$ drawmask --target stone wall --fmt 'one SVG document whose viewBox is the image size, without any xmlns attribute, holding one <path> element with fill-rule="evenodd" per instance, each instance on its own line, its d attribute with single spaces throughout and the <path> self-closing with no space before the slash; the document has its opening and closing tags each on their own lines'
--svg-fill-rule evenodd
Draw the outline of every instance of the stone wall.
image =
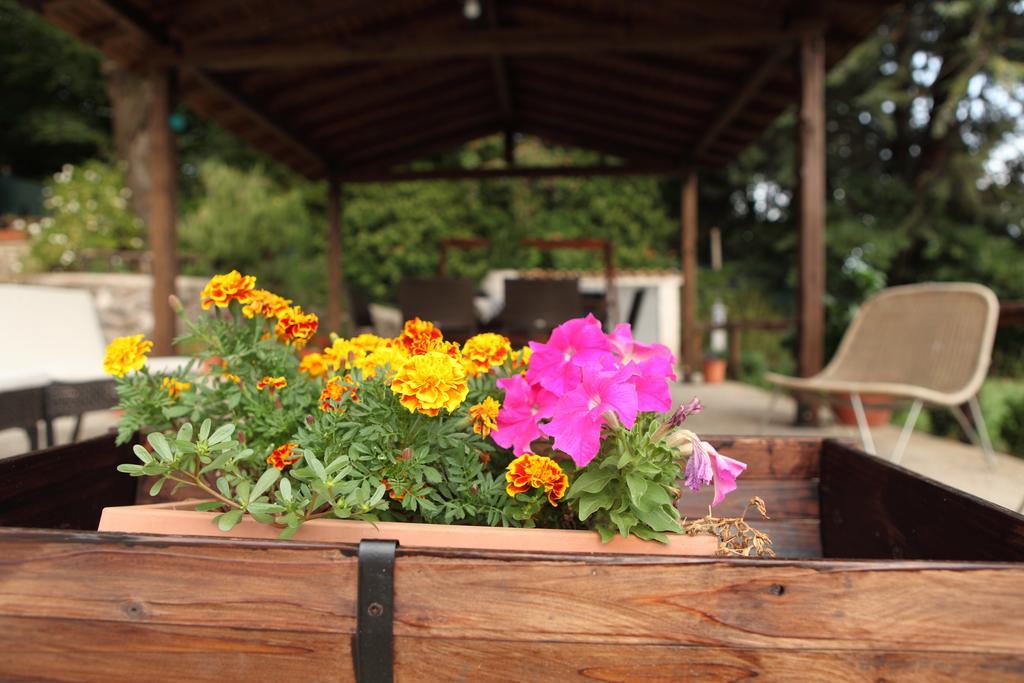
<svg viewBox="0 0 1024 683">
<path fill-rule="evenodd" d="M 151 277 L 145 274 L 97 273 L 69 273 L 30 274 L 19 278 L 21 283 L 88 290 L 92 293 L 100 319 L 100 324 L 107 341 L 119 336 L 142 333 L 148 336 L 152 334 L 153 324 L 153 312 L 151 298 Z M 187 317 L 194 318 L 200 311 L 199 296 L 207 279 L 193 276 L 178 276 L 176 284 L 177 294 L 184 304 Z"/>
</svg>

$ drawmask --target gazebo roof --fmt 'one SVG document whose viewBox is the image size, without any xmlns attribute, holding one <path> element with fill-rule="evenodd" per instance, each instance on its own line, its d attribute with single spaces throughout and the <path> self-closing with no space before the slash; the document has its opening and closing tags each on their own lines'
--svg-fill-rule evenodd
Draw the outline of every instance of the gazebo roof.
<svg viewBox="0 0 1024 683">
<path fill-rule="evenodd" d="M 730 161 L 799 96 L 800 84 L 795 66 L 796 38 L 802 25 L 814 19 L 824 24 L 829 67 L 873 30 L 892 3 L 884 0 L 830 0 L 816 17 L 798 10 L 819 5 L 781 0 L 589 0 L 480 0 L 481 17 L 467 20 L 462 0 L 309 0 L 304 3 L 258 0 L 22 0 L 43 15 L 121 64 L 144 69 L 152 65 L 177 64 L 181 97 L 192 108 L 308 177 L 388 178 L 389 169 L 488 134 L 517 132 L 535 135 L 553 143 L 580 147 L 619 157 L 628 168 L 669 171 L 690 165 L 719 165 Z"/>
</svg>

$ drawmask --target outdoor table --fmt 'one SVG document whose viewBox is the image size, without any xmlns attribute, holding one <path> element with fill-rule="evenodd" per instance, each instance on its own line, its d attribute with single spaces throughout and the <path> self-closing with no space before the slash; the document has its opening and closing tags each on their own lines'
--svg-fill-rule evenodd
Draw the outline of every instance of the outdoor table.
<svg viewBox="0 0 1024 683">
<path fill-rule="evenodd" d="M 579 677 L 613 680 L 708 678 L 847 679 L 1019 680 L 1024 664 L 1024 518 L 838 442 L 804 438 L 711 438 L 719 449 L 750 464 L 739 489 L 716 515 L 732 515 L 754 494 L 766 499 L 771 520 L 747 520 L 773 537 L 779 558 L 604 556 L 367 547 L 325 543 L 232 540 L 212 528 L 209 537 L 146 536 L 95 532 L 102 507 L 149 501 L 136 480 L 115 471 L 116 465 L 134 459 L 129 446 L 114 447 L 112 435 L 0 461 L 0 622 L 9 646 L 0 662 L 0 679 L 121 680 L 355 680 L 359 652 L 361 680 L 562 680 Z M 684 491 L 682 509 L 690 518 L 706 513 L 706 500 Z"/>
</svg>

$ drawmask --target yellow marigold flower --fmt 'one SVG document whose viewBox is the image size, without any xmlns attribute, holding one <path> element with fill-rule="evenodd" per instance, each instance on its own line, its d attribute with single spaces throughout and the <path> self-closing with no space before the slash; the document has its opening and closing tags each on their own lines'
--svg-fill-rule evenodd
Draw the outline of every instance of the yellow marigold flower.
<svg viewBox="0 0 1024 683">
<path fill-rule="evenodd" d="M 411 412 L 416 411 L 432 416 L 436 416 L 442 407 L 453 413 L 468 395 L 468 386 L 466 373 L 460 362 L 439 351 L 430 351 L 424 354 L 412 356 L 399 368 L 392 381 L 391 389 L 400 399 L 401 404 Z"/>
<path fill-rule="evenodd" d="M 384 345 L 389 341 L 371 333 L 364 333 L 350 339 L 352 345 L 369 353 Z"/>
<path fill-rule="evenodd" d="M 208 310 L 211 306 L 215 305 L 219 308 L 226 308 L 233 299 L 243 303 L 247 303 L 255 287 L 256 278 L 252 276 L 243 276 L 237 270 L 233 270 L 229 273 L 212 277 L 205 286 L 201 294 L 201 305 L 204 310 Z"/>
<path fill-rule="evenodd" d="M 226 380 L 237 384 L 241 382 L 241 378 L 237 375 L 226 371 L 222 374 L 222 378 Z"/>
<path fill-rule="evenodd" d="M 437 345 L 443 341 L 443 336 L 440 330 L 434 326 L 432 322 L 415 317 L 405 323 L 402 333 L 399 338 L 400 343 L 410 355 L 421 355 L 437 349 Z"/>
<path fill-rule="evenodd" d="M 310 353 L 301 358 L 299 370 L 313 377 L 321 377 L 327 373 L 327 362 L 323 355 L 319 353 Z"/>
<path fill-rule="evenodd" d="M 165 377 L 162 382 L 161 388 L 165 391 L 171 399 L 177 399 L 181 392 L 186 391 L 192 386 L 190 382 L 183 382 L 171 377 Z"/>
<path fill-rule="evenodd" d="M 292 301 L 264 289 L 258 289 L 252 291 L 242 310 L 243 315 L 250 319 L 258 315 L 265 318 L 277 318 L 289 308 Z"/>
<path fill-rule="evenodd" d="M 525 453 L 509 463 L 506 473 L 507 486 L 505 491 L 511 496 L 525 492 L 532 488 L 543 488 L 547 493 L 547 497 L 550 504 L 557 507 L 557 501 L 563 497 L 568 486 L 568 478 L 557 463 L 549 457 L 536 455 L 531 453 Z"/>
<path fill-rule="evenodd" d="M 491 367 L 502 364 L 511 351 L 510 341 L 502 335 L 494 333 L 482 333 L 474 336 L 467 340 L 461 350 L 462 359 L 468 373 L 473 377 L 488 372 Z"/>
<path fill-rule="evenodd" d="M 353 340 L 338 338 L 333 341 L 332 345 L 324 350 L 325 361 L 330 368 L 336 371 L 349 370 L 354 367 L 358 367 L 358 363 L 367 355 L 367 350 L 354 344 Z"/>
<path fill-rule="evenodd" d="M 468 411 L 473 427 L 474 432 L 485 438 L 497 427 L 496 419 L 499 411 L 500 406 L 499 402 L 492 397 L 488 396 L 481 402 L 470 407 Z"/>
<path fill-rule="evenodd" d="M 275 329 L 278 339 L 284 342 L 289 343 L 300 349 L 314 336 L 318 326 L 318 317 L 311 313 L 304 313 L 299 305 L 285 309 L 279 316 Z"/>
<path fill-rule="evenodd" d="M 320 398 L 320 407 L 323 412 L 338 412 L 342 409 L 338 406 L 347 393 L 352 401 L 358 403 L 359 399 L 357 392 L 357 385 L 350 374 L 347 374 L 343 377 L 337 375 L 330 378 L 321 393 Z"/>
<path fill-rule="evenodd" d="M 361 359 L 355 360 L 354 365 L 362 371 L 365 378 L 375 377 L 378 370 L 386 366 L 390 368 L 388 376 L 392 376 L 409 357 L 403 347 L 382 345 Z"/>
<path fill-rule="evenodd" d="M 116 377 L 122 377 L 130 372 L 140 370 L 145 364 L 148 352 L 152 350 L 153 342 L 145 339 L 143 334 L 136 335 L 120 337 L 113 340 L 107 348 L 103 364 L 104 372 Z"/>
<path fill-rule="evenodd" d="M 294 443 L 286 443 L 273 450 L 271 454 L 267 457 L 266 462 L 272 465 L 279 470 L 283 470 L 286 466 L 291 465 L 298 461 L 302 455 L 293 453 L 294 449 L 298 446 Z"/>
<path fill-rule="evenodd" d="M 287 379 L 283 376 L 264 376 L 257 384 L 257 389 L 262 390 L 267 387 L 272 391 L 285 388 L 287 385 Z"/>
<path fill-rule="evenodd" d="M 525 346 L 520 349 L 511 353 L 510 356 L 511 364 L 513 369 L 527 368 L 532 354 L 532 348 L 528 346 Z"/>
</svg>

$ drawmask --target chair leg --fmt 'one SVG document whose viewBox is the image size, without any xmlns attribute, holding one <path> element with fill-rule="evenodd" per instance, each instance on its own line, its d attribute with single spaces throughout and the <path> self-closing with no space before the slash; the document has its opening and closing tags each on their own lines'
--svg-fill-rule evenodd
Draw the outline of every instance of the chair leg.
<svg viewBox="0 0 1024 683">
<path fill-rule="evenodd" d="M 978 426 L 977 430 L 958 405 L 950 407 L 951 412 L 971 442 L 983 451 L 989 469 L 995 469 L 995 458 L 981 411 L 975 398 L 971 398 L 969 403 L 972 414 Z M 979 433 L 979 429 L 984 433 L 984 438 Z"/>
<path fill-rule="evenodd" d="M 71 443 L 76 443 L 78 440 L 80 434 L 81 426 L 84 415 L 83 413 L 80 413 L 75 416 L 75 421 L 71 438 Z"/>
<path fill-rule="evenodd" d="M 876 448 L 867 421 L 863 405 L 859 393 L 851 393 L 850 398 L 857 422 L 864 450 L 871 455 L 876 455 Z"/>
<path fill-rule="evenodd" d="M 918 419 L 923 404 L 921 400 L 915 400 L 912 404 L 906 420 L 892 455 L 892 463 L 899 463 L 902 457 Z"/>
<path fill-rule="evenodd" d="M 54 423 L 53 425 L 54 418 L 50 417 L 45 417 L 45 429 L 46 447 L 52 447 L 56 445 Z"/>
</svg>

